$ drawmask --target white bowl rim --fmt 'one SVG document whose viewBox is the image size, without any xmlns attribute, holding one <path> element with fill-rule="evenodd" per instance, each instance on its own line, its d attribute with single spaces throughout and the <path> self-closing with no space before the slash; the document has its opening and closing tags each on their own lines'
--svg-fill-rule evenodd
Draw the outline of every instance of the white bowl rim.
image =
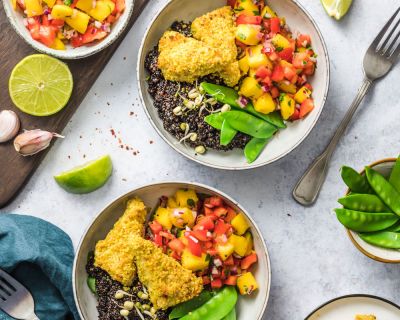
<svg viewBox="0 0 400 320">
<path fill-rule="evenodd" d="M 154 16 L 146 30 L 139 49 L 137 65 L 137 82 L 140 100 L 146 115 L 153 127 L 161 138 L 171 147 L 176 151 L 185 157 L 198 163 L 206 166 L 218 169 L 237 171 L 238 170 L 248 170 L 268 165 L 281 159 L 296 149 L 309 135 L 319 119 L 326 102 L 328 96 L 330 83 L 330 59 L 325 41 L 321 31 L 316 22 L 309 12 L 296 0 L 288 0 L 295 4 L 308 18 L 311 22 L 315 29 L 321 42 L 323 50 L 323 55 L 326 61 L 327 71 L 325 85 L 325 90 L 321 105 L 321 108 L 319 108 L 317 116 L 307 131 L 292 148 L 279 155 L 272 159 L 261 163 L 244 166 L 228 166 L 218 165 L 203 161 L 198 157 L 187 154 L 180 150 L 166 138 L 164 133 L 159 130 L 152 119 L 150 114 L 147 109 L 142 92 L 144 88 L 142 88 L 140 79 L 141 59 L 143 52 L 145 43 L 151 28 L 160 15 L 174 0 L 169 0 Z"/>
<path fill-rule="evenodd" d="M 13 15 L 18 14 L 12 10 L 4 3 L 9 0 L 3 0 L 3 7 L 9 22 L 16 33 L 29 45 L 34 49 L 41 53 L 50 55 L 59 59 L 72 60 L 82 59 L 93 55 L 99 52 L 108 47 L 116 41 L 122 34 L 126 28 L 131 18 L 135 6 L 136 0 L 125 0 L 131 4 L 125 15 L 125 10 L 122 16 L 121 14 L 120 20 L 124 16 L 122 21 L 117 32 L 112 35 L 112 29 L 108 36 L 100 42 L 95 45 L 91 46 L 84 52 L 74 54 L 72 49 L 64 50 L 56 50 L 45 46 L 40 43 L 32 38 L 27 38 L 19 29 L 15 24 L 12 18 Z"/>
<path fill-rule="evenodd" d="M 257 319 L 254 320 L 261 320 L 265 312 L 270 294 L 272 275 L 271 264 L 266 243 L 261 231 L 257 224 L 251 216 L 239 203 L 239 202 L 223 192 L 213 187 L 200 183 L 189 181 L 161 181 L 147 184 L 143 184 L 133 189 L 114 199 L 101 209 L 97 215 L 93 218 L 85 230 L 80 240 L 75 254 L 72 273 L 72 280 L 74 299 L 79 315 L 83 319 L 85 319 L 81 311 L 81 307 L 80 300 L 77 294 L 77 264 L 82 244 L 86 237 L 89 230 L 99 217 L 111 206 L 129 194 L 134 193 L 142 189 L 150 187 L 155 187 L 161 185 L 170 185 L 183 184 L 197 188 L 197 187 L 206 189 L 219 195 L 233 203 L 245 214 L 246 218 L 250 221 L 261 240 L 262 245 L 267 264 L 266 267 L 268 271 L 268 281 L 263 304 Z"/>
</svg>

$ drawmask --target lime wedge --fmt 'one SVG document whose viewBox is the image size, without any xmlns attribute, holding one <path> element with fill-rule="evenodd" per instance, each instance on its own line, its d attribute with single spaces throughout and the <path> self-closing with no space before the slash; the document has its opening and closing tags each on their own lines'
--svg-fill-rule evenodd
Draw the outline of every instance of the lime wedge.
<svg viewBox="0 0 400 320">
<path fill-rule="evenodd" d="M 107 155 L 102 157 L 95 160 L 89 162 L 81 166 L 76 167 L 68 171 L 62 173 L 54 177 L 56 181 L 62 188 L 71 193 L 82 194 L 91 192 L 99 188 L 104 185 L 109 178 L 112 172 L 112 162 L 110 157 Z"/>
<path fill-rule="evenodd" d="M 339 20 L 344 16 L 345 16 L 351 6 L 352 2 L 352 0 L 321 0 L 322 3 L 325 9 L 329 16 L 333 17 L 338 20 Z"/>
<path fill-rule="evenodd" d="M 15 66 L 11 74 L 9 81 L 9 93 L 14 104 L 22 111 L 31 115 L 40 116 L 46 116 L 51 115 L 61 110 L 67 103 L 71 95 L 73 87 L 73 80 L 72 75 L 67 65 L 59 60 L 43 54 L 35 54 L 26 57 Z"/>
</svg>

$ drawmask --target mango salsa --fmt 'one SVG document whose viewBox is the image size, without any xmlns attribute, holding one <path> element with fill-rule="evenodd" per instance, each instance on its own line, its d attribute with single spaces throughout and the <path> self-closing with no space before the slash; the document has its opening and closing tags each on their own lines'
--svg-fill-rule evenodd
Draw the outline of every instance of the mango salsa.
<svg viewBox="0 0 400 320">
<path fill-rule="evenodd" d="M 257 45 L 261 40 L 260 36 L 259 35 L 261 28 L 260 26 L 247 24 L 242 24 L 236 27 L 236 39 L 241 42 L 247 45 Z"/>
<path fill-rule="evenodd" d="M 185 249 L 182 255 L 181 260 L 182 266 L 187 269 L 194 271 L 197 271 L 206 269 L 209 265 L 210 260 L 207 256 L 207 255 L 203 253 L 201 257 L 198 257 L 190 253 L 189 250 Z"/>
<path fill-rule="evenodd" d="M 195 221 L 195 215 L 191 209 L 187 208 L 177 208 L 170 210 L 170 220 L 175 227 L 182 228 L 186 226 L 191 227 L 192 227 Z"/>
<path fill-rule="evenodd" d="M 170 230 L 172 227 L 172 223 L 170 217 L 171 213 L 171 209 L 168 208 L 158 207 L 156 212 L 154 216 L 154 219 L 159 222 L 162 226 L 168 230 Z"/>
<path fill-rule="evenodd" d="M 289 48 L 291 45 L 289 41 L 283 36 L 279 34 L 276 34 L 271 40 L 273 44 L 277 49 L 277 51 L 281 51 L 286 48 Z"/>
<path fill-rule="evenodd" d="M 64 5 L 55 5 L 53 8 L 51 13 L 53 18 L 56 19 L 65 20 L 65 18 L 70 17 L 71 17 L 73 13 L 73 9 L 68 6 Z"/>
<path fill-rule="evenodd" d="M 256 79 L 252 77 L 246 77 L 243 81 L 239 91 L 239 94 L 252 99 L 258 99 L 263 93 L 262 89 L 260 85 Z"/>
<path fill-rule="evenodd" d="M 307 87 L 303 86 L 297 92 L 294 97 L 295 101 L 300 104 L 305 100 L 311 97 L 312 92 Z"/>
<path fill-rule="evenodd" d="M 287 120 L 288 119 L 292 116 L 295 111 L 295 100 L 292 98 L 287 94 L 281 94 L 279 98 L 281 110 L 281 112 L 283 119 Z"/>
<path fill-rule="evenodd" d="M 273 67 L 272 63 L 267 56 L 262 52 L 263 46 L 264 45 L 255 45 L 257 46 L 253 46 L 249 47 L 246 51 L 246 55 L 248 56 L 248 63 L 250 68 L 252 68 L 256 69 L 262 66 L 268 67 L 272 71 Z"/>
<path fill-rule="evenodd" d="M 217 246 L 217 250 L 219 255 L 224 262 L 233 252 L 234 252 L 235 248 L 233 244 L 229 242 L 228 242 L 224 244 L 218 244 Z"/>
<path fill-rule="evenodd" d="M 177 206 L 191 208 L 196 207 L 198 200 L 199 200 L 197 195 L 195 191 L 191 189 L 185 190 L 181 189 L 176 192 L 175 197 L 177 204 Z"/>
<path fill-rule="evenodd" d="M 38 16 L 42 15 L 44 11 L 40 0 L 25 0 L 26 12 L 27 16 L 30 17 Z"/>
<path fill-rule="evenodd" d="M 71 17 L 67 17 L 65 18 L 65 22 L 72 28 L 79 32 L 79 33 L 84 34 L 86 31 L 90 18 L 90 16 L 76 9 L 73 9 L 73 13 L 72 13 Z"/>
<path fill-rule="evenodd" d="M 252 0 L 237 0 L 234 7 L 235 11 L 239 14 L 244 14 L 242 13 L 249 15 L 257 15 L 259 14 L 259 10 Z"/>
<path fill-rule="evenodd" d="M 255 110 L 261 113 L 266 114 L 273 112 L 275 110 L 276 106 L 275 102 L 272 97 L 269 93 L 264 93 L 263 95 L 256 100 L 254 102 L 254 106 Z"/>
<path fill-rule="evenodd" d="M 247 272 L 243 274 L 237 279 L 237 286 L 241 295 L 248 295 L 250 294 L 257 289 L 258 289 L 258 284 L 256 280 L 251 272 Z"/>
<path fill-rule="evenodd" d="M 229 238 L 229 243 L 231 243 L 234 247 L 234 252 L 239 255 L 243 257 L 246 253 L 248 248 L 248 242 L 246 238 L 242 236 L 237 236 L 239 235 L 232 234 Z"/>
<path fill-rule="evenodd" d="M 96 1 L 96 7 L 90 10 L 89 15 L 95 19 L 101 22 L 103 21 L 114 11 L 115 7 L 115 3 L 109 0 L 100 0 Z"/>
<path fill-rule="evenodd" d="M 247 230 L 250 226 L 246 218 L 243 213 L 239 213 L 231 222 L 231 224 L 235 230 L 235 233 L 239 235 L 243 235 Z"/>
</svg>

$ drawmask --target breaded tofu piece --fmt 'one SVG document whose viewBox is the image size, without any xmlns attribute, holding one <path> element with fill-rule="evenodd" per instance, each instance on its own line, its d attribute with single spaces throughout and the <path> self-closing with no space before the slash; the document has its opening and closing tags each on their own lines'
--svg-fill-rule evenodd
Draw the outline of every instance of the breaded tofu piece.
<svg viewBox="0 0 400 320">
<path fill-rule="evenodd" d="M 241 74 L 238 61 L 235 61 L 229 65 L 219 72 L 219 76 L 222 78 L 226 85 L 230 87 L 234 87 L 239 81 L 241 77 Z"/>
<path fill-rule="evenodd" d="M 131 239 L 131 244 L 135 252 L 135 261 L 139 278 L 141 282 L 148 289 L 150 300 L 156 309 L 166 309 L 193 298 L 199 295 L 203 288 L 202 278 L 196 276 L 189 270 L 183 268 L 179 262 L 163 253 L 161 249 L 157 247 L 154 243 L 139 236 L 133 236 Z"/>
<path fill-rule="evenodd" d="M 172 81 L 179 81 L 192 83 L 200 77 L 219 71 L 230 62 L 223 58 L 219 49 L 212 48 L 204 43 L 193 38 L 187 37 L 173 31 L 167 31 L 160 40 L 159 45 L 159 49 L 158 66 L 162 72 L 165 79 Z"/>
<path fill-rule="evenodd" d="M 104 270 L 115 280 L 126 286 L 130 286 L 136 276 L 136 268 L 133 261 L 134 253 L 133 248 L 128 244 L 132 235 L 141 236 L 144 234 L 144 225 L 147 214 L 146 206 L 139 198 L 135 198 L 128 201 L 126 209 L 124 213 L 119 220 L 115 223 L 113 228 L 107 235 L 105 239 L 97 242 L 94 255 L 94 265 Z"/>
</svg>

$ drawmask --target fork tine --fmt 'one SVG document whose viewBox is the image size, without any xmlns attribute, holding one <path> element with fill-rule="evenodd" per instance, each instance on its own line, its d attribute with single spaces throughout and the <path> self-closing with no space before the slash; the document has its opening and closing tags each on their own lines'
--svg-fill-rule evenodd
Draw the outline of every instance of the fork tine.
<svg viewBox="0 0 400 320">
<path fill-rule="evenodd" d="M 5 281 L 0 275 L 0 289 L 4 291 L 10 295 L 13 293 L 11 292 L 15 292 L 15 289 L 6 282 L 8 281 Z"/>
<path fill-rule="evenodd" d="M 400 33 L 398 32 L 395 38 L 396 39 L 391 40 L 392 37 L 397 28 L 400 24 L 400 19 L 399 19 L 394 27 L 392 27 L 390 32 L 388 36 L 387 34 L 386 40 L 381 44 L 380 51 L 382 54 L 383 55 L 390 53 L 391 49 L 396 43 Z M 385 48 L 389 42 L 391 43 L 389 45 L 386 50 Z"/>
<path fill-rule="evenodd" d="M 397 42 L 400 37 L 400 29 L 397 34 L 394 38 L 391 43 L 387 49 L 385 53 L 386 56 L 390 57 L 392 55 L 390 54 L 394 52 L 394 50 L 392 49 L 396 48 L 396 46 Z M 400 25 L 400 21 L 399 19 L 399 23 Z"/>
<path fill-rule="evenodd" d="M 17 291 L 17 288 L 21 287 L 21 286 L 17 280 L 16 280 L 7 273 L 0 269 L 0 280 L 3 280 L 13 291 Z"/>
<path fill-rule="evenodd" d="M 395 19 L 400 11 L 400 7 L 399 7 L 394 14 L 385 25 L 374 40 L 371 45 L 371 48 L 375 48 L 375 51 L 377 51 L 380 43 L 384 37 L 384 36 L 391 25 L 392 23 Z"/>
<path fill-rule="evenodd" d="M 8 291 L 10 290 L 8 290 L 3 286 L 0 284 L 0 293 L 3 297 L 6 296 L 11 296 L 11 292 Z"/>
<path fill-rule="evenodd" d="M 393 52 L 389 57 L 392 62 L 396 62 L 394 61 L 399 57 L 400 53 L 400 43 L 399 43 Z"/>
</svg>

